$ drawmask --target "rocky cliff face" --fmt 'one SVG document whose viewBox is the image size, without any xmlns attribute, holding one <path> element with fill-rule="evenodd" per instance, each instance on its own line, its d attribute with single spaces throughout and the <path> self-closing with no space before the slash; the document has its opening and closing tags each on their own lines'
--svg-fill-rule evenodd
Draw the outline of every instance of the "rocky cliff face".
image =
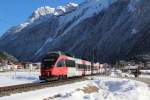
<svg viewBox="0 0 150 100">
<path fill-rule="evenodd" d="M 3 63 L 7 62 L 11 62 L 15 63 L 19 61 L 16 59 L 16 58 L 9 54 L 5 52 L 0 52 L 0 64 Z"/>
<path fill-rule="evenodd" d="M 8 52 L 16 57 L 21 60 L 31 60 L 36 61 L 38 60 L 49 51 L 54 51 L 59 50 L 71 53 L 79 57 L 91 60 L 94 51 L 95 60 L 102 62 L 110 62 L 119 59 L 125 58 L 129 56 L 132 56 L 137 54 L 148 53 L 150 49 L 149 43 L 150 43 L 149 29 L 150 17 L 150 0 L 87 0 L 87 1 L 79 5 L 73 3 L 55 8 L 46 7 L 40 8 L 32 14 L 29 20 L 18 26 L 12 28 L 5 33 L 0 40 L 0 50 Z"/>
</svg>

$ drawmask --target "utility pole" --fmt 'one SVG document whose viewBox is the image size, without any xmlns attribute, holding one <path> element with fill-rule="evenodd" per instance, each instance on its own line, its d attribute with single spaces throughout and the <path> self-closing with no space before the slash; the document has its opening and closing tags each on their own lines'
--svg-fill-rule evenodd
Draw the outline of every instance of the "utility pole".
<svg viewBox="0 0 150 100">
<path fill-rule="evenodd" d="M 94 69 L 95 56 L 95 48 L 93 48 L 92 51 L 92 56 L 91 69 L 91 75 L 95 74 L 93 73 Z"/>
</svg>

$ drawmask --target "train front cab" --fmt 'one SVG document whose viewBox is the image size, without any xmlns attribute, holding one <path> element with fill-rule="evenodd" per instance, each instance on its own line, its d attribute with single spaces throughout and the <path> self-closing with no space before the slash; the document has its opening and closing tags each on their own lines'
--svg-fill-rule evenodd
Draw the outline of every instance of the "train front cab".
<svg viewBox="0 0 150 100">
<path fill-rule="evenodd" d="M 52 73 L 53 69 L 55 66 L 54 66 L 56 62 L 59 57 L 59 53 L 51 53 L 47 54 L 42 60 L 41 65 L 41 70 L 40 71 L 41 75 L 39 77 L 40 80 L 47 80 L 49 78 L 56 78 L 54 77 L 53 77 Z"/>
<path fill-rule="evenodd" d="M 65 65 L 64 59 L 61 55 L 61 53 L 57 52 L 59 53 L 50 53 L 45 57 L 43 58 L 41 66 L 41 76 L 39 76 L 40 80 L 53 80 L 55 79 L 67 77 L 67 75 L 66 77 L 68 69 Z"/>
</svg>

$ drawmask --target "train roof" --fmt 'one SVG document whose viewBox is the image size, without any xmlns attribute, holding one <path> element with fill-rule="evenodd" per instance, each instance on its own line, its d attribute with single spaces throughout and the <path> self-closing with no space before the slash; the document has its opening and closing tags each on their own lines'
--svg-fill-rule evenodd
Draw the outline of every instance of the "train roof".
<svg viewBox="0 0 150 100">
<path fill-rule="evenodd" d="M 76 60 L 79 64 L 83 62 L 85 62 L 87 64 L 91 64 L 90 61 L 85 60 L 83 59 L 77 58 L 71 54 L 66 52 L 58 51 L 51 51 L 53 52 L 48 52 L 48 54 L 55 53 L 60 55 L 64 55 L 68 57 L 68 58 L 72 60 Z"/>
</svg>

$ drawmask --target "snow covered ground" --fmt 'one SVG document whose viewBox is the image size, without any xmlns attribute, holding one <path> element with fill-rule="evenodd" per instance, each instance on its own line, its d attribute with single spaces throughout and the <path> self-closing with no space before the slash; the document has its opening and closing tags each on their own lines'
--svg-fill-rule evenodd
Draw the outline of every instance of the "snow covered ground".
<svg viewBox="0 0 150 100">
<path fill-rule="evenodd" d="M 1 97 L 0 100 L 150 100 L 150 89 L 147 84 L 141 82 L 125 79 L 114 78 L 106 77 L 102 77 L 94 77 L 94 80 L 89 80 L 66 85 L 54 87 L 47 88 L 39 90 L 29 92 L 14 94 L 10 96 L 5 97 Z"/>
<path fill-rule="evenodd" d="M 145 78 L 150 79 L 150 75 L 139 75 L 140 78 Z"/>
<path fill-rule="evenodd" d="M 0 87 L 14 85 L 28 83 L 39 82 L 39 77 L 38 79 L 39 75 L 39 72 L 33 72 L 27 71 L 29 72 L 1 72 L 0 75 Z"/>
<path fill-rule="evenodd" d="M 123 72 L 120 70 L 116 70 L 116 73 L 118 73 L 120 77 L 136 77 L 132 74 L 131 74 L 130 70 L 129 72 Z"/>
<path fill-rule="evenodd" d="M 55 87 L 51 87 L 33 91 L 15 94 L 9 95 L 11 96 L 0 97 L 0 100 L 150 100 L 150 89 L 148 85 L 142 82 L 137 81 L 128 79 L 118 78 L 116 77 L 119 77 L 124 74 L 119 70 L 112 69 L 110 74 L 111 75 L 107 77 L 101 76 L 93 76 L 92 79 L 94 80 L 88 80 L 71 84 L 64 85 Z M 39 74 L 39 72 L 7 72 L 3 73 L 0 73 L 0 87 L 3 86 L 13 85 L 17 84 L 30 83 L 35 82 L 39 82 L 38 78 Z M 90 76 L 89 79 L 91 78 Z"/>
<path fill-rule="evenodd" d="M 117 71 L 114 69 L 112 69 L 109 76 L 114 77 L 118 77 Z"/>
<path fill-rule="evenodd" d="M 114 71 L 112 69 L 110 76 L 114 77 L 118 77 L 119 76 L 115 73 L 117 73 L 121 76 L 119 77 L 136 77 L 132 74 L 130 73 L 132 72 L 125 72 L 127 73 L 120 71 L 122 70 L 118 70 Z M 139 70 L 142 72 L 138 77 L 142 78 L 146 78 L 150 79 L 150 70 Z M 148 73 L 149 73 L 149 74 L 148 75 Z"/>
<path fill-rule="evenodd" d="M 150 70 L 140 70 L 140 72 L 146 74 L 150 74 Z"/>
<path fill-rule="evenodd" d="M 140 70 L 141 74 L 141 75 L 138 76 L 142 78 L 146 78 L 150 79 L 150 70 Z"/>
</svg>

